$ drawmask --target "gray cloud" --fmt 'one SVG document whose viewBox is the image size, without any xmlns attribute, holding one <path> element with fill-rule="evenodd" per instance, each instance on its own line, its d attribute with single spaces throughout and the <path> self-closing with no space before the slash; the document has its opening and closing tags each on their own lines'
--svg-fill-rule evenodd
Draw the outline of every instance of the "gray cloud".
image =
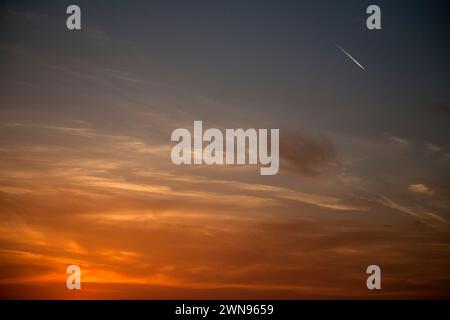
<svg viewBox="0 0 450 320">
<path fill-rule="evenodd" d="M 442 103 L 435 103 L 437 104 L 433 104 L 430 106 L 430 110 L 437 114 L 449 117 L 450 115 L 450 105 Z"/>
<path fill-rule="evenodd" d="M 317 176 L 327 171 L 336 166 L 337 162 L 336 153 L 335 149 L 331 142 L 326 138 L 322 137 L 314 137 L 304 133 L 289 131 L 282 131 L 282 136 L 280 139 L 280 156 L 282 159 L 282 165 L 285 169 L 303 176 Z"/>
</svg>

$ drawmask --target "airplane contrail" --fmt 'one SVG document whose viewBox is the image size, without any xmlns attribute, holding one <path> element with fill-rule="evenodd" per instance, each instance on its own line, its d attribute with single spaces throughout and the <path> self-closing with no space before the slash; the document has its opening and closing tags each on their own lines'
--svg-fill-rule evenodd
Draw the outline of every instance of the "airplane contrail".
<svg viewBox="0 0 450 320">
<path fill-rule="evenodd" d="M 365 70 L 365 68 L 352 56 L 344 49 L 340 46 L 337 45 L 338 48 L 345 54 L 356 64 L 363 70 Z"/>
</svg>

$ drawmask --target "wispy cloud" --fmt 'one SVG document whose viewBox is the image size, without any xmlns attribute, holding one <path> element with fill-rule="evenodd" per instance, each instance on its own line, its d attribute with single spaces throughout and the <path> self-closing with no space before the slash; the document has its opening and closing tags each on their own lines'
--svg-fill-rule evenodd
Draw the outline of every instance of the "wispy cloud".
<svg viewBox="0 0 450 320">
<path fill-rule="evenodd" d="M 316 176 L 326 172 L 337 166 L 337 158 L 335 150 L 332 144 L 328 139 L 321 137 L 313 137 L 304 133 L 288 131 L 283 131 L 281 137 L 280 156 L 284 162 L 283 167 L 288 170 L 303 176 Z"/>
<path fill-rule="evenodd" d="M 387 139 L 393 142 L 403 145 L 407 145 L 409 144 L 408 140 L 386 133 L 385 135 Z"/>
<path fill-rule="evenodd" d="M 419 193 L 427 195 L 433 195 L 434 193 L 430 188 L 423 184 L 412 184 L 408 186 L 408 190 L 412 192 Z"/>
</svg>

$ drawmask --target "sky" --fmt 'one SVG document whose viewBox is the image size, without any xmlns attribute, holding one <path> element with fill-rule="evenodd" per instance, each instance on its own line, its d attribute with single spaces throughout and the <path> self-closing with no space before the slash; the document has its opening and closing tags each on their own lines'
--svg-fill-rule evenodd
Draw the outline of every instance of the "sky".
<svg viewBox="0 0 450 320">
<path fill-rule="evenodd" d="M 66 29 L 66 8 L 74 1 L 2 1 L 0 12 L 0 299 L 221 299 L 450 298 L 450 95 L 448 2 L 439 1 L 376 1 L 381 8 L 382 30 L 366 29 L 367 1 L 75 1 L 81 7 L 81 32 Z M 194 120 L 202 120 L 204 128 L 280 128 L 280 169 L 278 175 L 260 176 L 257 166 L 216 165 L 175 166 L 171 161 L 171 132 L 177 128 L 192 128 Z M 66 267 L 72 263 L 81 267 L 82 290 L 66 289 Z M 366 268 L 373 264 L 381 266 L 382 290 L 368 291 Z M 363 71 L 338 48 L 343 48 L 365 67 Z"/>
</svg>

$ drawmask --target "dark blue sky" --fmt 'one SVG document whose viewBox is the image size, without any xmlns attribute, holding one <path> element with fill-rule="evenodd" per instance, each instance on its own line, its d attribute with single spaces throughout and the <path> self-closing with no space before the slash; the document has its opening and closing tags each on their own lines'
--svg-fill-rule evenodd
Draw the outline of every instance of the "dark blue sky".
<svg viewBox="0 0 450 320">
<path fill-rule="evenodd" d="M 365 10 L 369 2 L 362 1 L 228 1 L 219 3 L 207 1 L 79 1 L 82 11 L 84 27 L 97 30 L 116 43 L 102 46 L 99 42 L 86 43 L 79 35 L 69 34 L 64 30 L 65 8 L 69 1 L 6 3 L 7 10 L 41 13 L 55 22 L 39 36 L 39 26 L 32 29 L 23 27 L 11 32 L 7 25 L 2 32 L 2 43 L 20 42 L 37 50 L 45 50 L 58 57 L 80 59 L 100 66 L 121 63 L 127 70 L 139 72 L 149 77 L 175 82 L 180 86 L 193 89 L 227 103 L 239 103 L 244 100 L 270 115 L 273 107 L 283 112 L 273 116 L 275 121 L 295 120 L 318 128 L 344 131 L 361 130 L 375 135 L 382 131 L 398 130 L 400 134 L 417 135 L 419 127 L 427 133 L 429 138 L 442 139 L 442 125 L 447 128 L 447 122 L 441 122 L 427 109 L 434 104 L 449 106 L 449 47 L 447 39 L 448 22 L 446 1 L 377 1 L 382 10 L 382 31 L 369 31 L 365 26 Z M 344 47 L 366 67 L 366 73 L 360 70 L 337 49 L 336 44 Z M 134 63 L 123 58 L 135 59 L 138 54 L 143 61 Z M 430 125 L 441 132 L 435 135 L 427 129 Z"/>
</svg>

